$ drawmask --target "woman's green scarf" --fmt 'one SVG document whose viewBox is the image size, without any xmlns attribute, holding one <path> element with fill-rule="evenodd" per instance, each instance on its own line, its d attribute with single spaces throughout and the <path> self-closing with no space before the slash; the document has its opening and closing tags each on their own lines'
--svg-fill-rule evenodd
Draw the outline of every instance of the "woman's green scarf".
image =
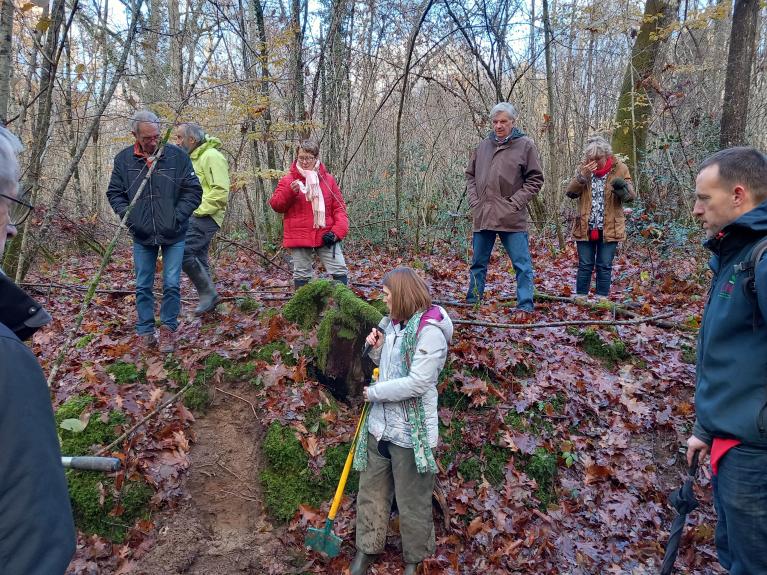
<svg viewBox="0 0 767 575">
<path fill-rule="evenodd" d="M 404 401 L 408 419 L 411 429 L 411 440 L 418 473 L 437 473 L 437 466 L 428 439 L 428 432 L 426 424 L 426 417 L 422 397 L 415 397 Z M 423 311 L 415 314 L 410 318 L 404 330 L 401 348 L 402 362 L 400 372 L 400 377 L 408 374 L 414 356 L 421 319 L 424 313 Z M 353 468 L 361 472 L 367 468 L 367 450 L 368 422 L 366 416 L 361 428 L 356 447 L 353 462 Z"/>
</svg>

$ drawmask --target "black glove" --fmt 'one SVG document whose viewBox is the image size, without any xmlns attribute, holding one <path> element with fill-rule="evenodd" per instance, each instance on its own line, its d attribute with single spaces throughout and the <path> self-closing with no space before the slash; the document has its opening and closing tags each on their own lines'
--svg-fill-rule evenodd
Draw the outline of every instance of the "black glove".
<svg viewBox="0 0 767 575">
<path fill-rule="evenodd" d="M 576 192 L 572 191 L 568 191 L 567 193 L 566 191 L 566 196 L 571 199 L 577 199 L 579 196 L 580 195 Z"/>
<path fill-rule="evenodd" d="M 334 232 L 330 231 L 323 234 L 322 238 L 324 246 L 330 247 L 339 241 L 339 239 Z"/>
<path fill-rule="evenodd" d="M 628 186 L 625 180 L 621 178 L 615 178 L 612 182 L 612 186 L 613 194 L 617 196 L 621 201 L 625 201 L 629 194 Z"/>
</svg>

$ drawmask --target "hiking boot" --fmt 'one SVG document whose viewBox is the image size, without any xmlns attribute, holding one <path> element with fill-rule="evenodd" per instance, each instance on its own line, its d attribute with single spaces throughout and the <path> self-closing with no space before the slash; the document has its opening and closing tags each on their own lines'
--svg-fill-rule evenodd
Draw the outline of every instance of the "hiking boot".
<svg viewBox="0 0 767 575">
<path fill-rule="evenodd" d="M 407 563 L 403 575 L 415 575 L 419 564 Z"/>
<path fill-rule="evenodd" d="M 333 275 L 333 280 L 342 284 L 348 286 L 348 279 L 347 275 L 343 274 L 338 274 L 340 275 Z"/>
<path fill-rule="evenodd" d="M 294 279 L 294 286 L 296 290 L 297 290 L 306 285 L 310 282 L 306 279 Z"/>
<path fill-rule="evenodd" d="M 196 257 L 195 259 L 183 265 L 182 269 L 188 276 L 197 290 L 199 298 L 199 303 L 194 313 L 197 315 L 202 315 L 214 309 L 221 300 L 217 293 L 215 286 L 209 274 Z"/>
<path fill-rule="evenodd" d="M 153 333 L 142 334 L 138 334 L 139 346 L 141 350 L 145 351 L 149 351 L 154 350 L 157 346 L 157 340 L 155 335 L 153 331 Z"/>
<path fill-rule="evenodd" d="M 376 555 L 369 555 L 358 550 L 350 566 L 350 575 L 366 575 L 370 565 L 376 560 Z"/>
<path fill-rule="evenodd" d="M 158 344 L 160 353 L 172 353 L 175 351 L 177 334 L 171 328 L 165 325 L 161 325 L 159 331 Z"/>
</svg>

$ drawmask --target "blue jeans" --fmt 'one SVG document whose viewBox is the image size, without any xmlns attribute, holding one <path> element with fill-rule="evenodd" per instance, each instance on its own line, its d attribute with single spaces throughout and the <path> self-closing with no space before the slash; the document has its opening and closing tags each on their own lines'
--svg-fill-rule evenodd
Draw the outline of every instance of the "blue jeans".
<svg viewBox="0 0 767 575">
<path fill-rule="evenodd" d="M 161 248 L 163 259 L 163 293 L 160 311 L 160 322 L 174 331 L 178 328 L 178 316 L 180 312 L 180 276 L 185 244 L 183 240 L 171 245 L 155 246 L 146 246 L 134 241 L 133 250 L 136 281 L 136 301 L 138 320 L 136 327 L 137 333 L 141 335 L 154 333 L 155 320 L 154 315 L 154 298 L 153 289 L 156 261 Z"/>
<path fill-rule="evenodd" d="M 499 236 L 504 247 L 512 262 L 516 274 L 517 284 L 517 308 L 529 311 L 533 311 L 533 270 L 528 243 L 528 234 L 524 232 L 504 232 L 489 230 L 483 230 L 473 233 L 473 257 L 470 272 L 470 282 L 465 301 L 472 303 L 482 299 L 489 260 L 496 240 L 496 236 Z"/>
<path fill-rule="evenodd" d="M 586 241 L 576 241 L 579 258 L 576 283 L 576 293 L 584 295 L 589 294 L 592 274 L 596 266 L 596 295 L 609 296 L 611 281 L 612 265 L 618 242 Z"/>
<path fill-rule="evenodd" d="M 715 541 L 719 562 L 732 575 L 754 575 L 767 573 L 767 450 L 748 447 L 740 445 L 728 451 L 720 461 L 718 475 L 712 477 L 714 500 L 718 521 L 715 533 Z"/>
</svg>

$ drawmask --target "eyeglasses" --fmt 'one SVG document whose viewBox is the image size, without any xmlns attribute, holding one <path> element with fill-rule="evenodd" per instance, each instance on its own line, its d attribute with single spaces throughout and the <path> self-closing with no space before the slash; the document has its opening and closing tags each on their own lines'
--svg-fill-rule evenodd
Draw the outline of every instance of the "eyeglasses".
<svg viewBox="0 0 767 575">
<path fill-rule="evenodd" d="M 17 227 L 24 223 L 34 208 L 34 205 L 6 194 L 0 193 L 1 196 L 11 201 L 12 203 L 9 210 L 9 223 L 15 227 Z"/>
<path fill-rule="evenodd" d="M 314 162 L 316 161 L 316 157 L 312 156 L 299 156 L 298 155 L 297 160 L 302 163 L 307 163 Z"/>
</svg>

